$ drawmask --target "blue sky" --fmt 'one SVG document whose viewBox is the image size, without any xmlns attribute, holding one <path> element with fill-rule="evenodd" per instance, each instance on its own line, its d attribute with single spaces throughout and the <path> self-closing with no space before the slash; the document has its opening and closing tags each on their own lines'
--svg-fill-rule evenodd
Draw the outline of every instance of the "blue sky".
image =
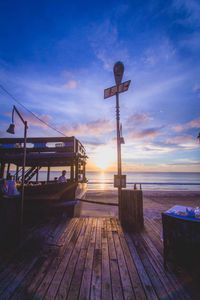
<svg viewBox="0 0 200 300">
<path fill-rule="evenodd" d="M 199 59 L 200 45 L 200 2 L 193 0 L 153 1 L 80 1 L 8 1 L 0 1 L 0 84 L 5 88 L 21 103 L 44 120 L 68 136 L 75 135 L 85 146 L 89 156 L 88 170 L 94 170 L 98 167 L 114 170 L 116 164 L 115 97 L 103 99 L 104 89 L 114 85 L 113 66 L 116 61 L 123 61 L 125 68 L 123 80 L 131 80 L 129 91 L 120 95 L 120 114 L 125 142 L 122 146 L 123 167 L 124 171 L 199 171 L 199 146 L 197 136 L 200 130 L 200 63 Z M 28 136 L 58 136 L 59 134 L 41 123 L 0 89 L 0 136 L 10 137 L 6 130 L 10 122 L 12 106 L 14 103 L 29 124 Z M 23 126 L 16 119 L 16 136 L 23 136 Z"/>
</svg>

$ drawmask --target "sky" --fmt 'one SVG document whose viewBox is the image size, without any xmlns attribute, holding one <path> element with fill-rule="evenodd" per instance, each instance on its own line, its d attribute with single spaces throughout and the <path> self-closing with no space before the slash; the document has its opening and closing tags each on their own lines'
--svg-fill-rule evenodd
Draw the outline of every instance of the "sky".
<svg viewBox="0 0 200 300">
<path fill-rule="evenodd" d="M 200 48 L 200 2 L 196 0 L 149 1 L 119 0 L 84 1 L 40 0 L 18 1 L 0 0 L 0 137 L 11 137 L 6 131 L 11 121 L 11 112 L 14 104 L 28 123 L 28 137 L 62 136 L 60 134 L 39 121 L 28 110 L 67 136 L 75 136 L 83 143 L 89 156 L 87 170 L 93 171 L 103 169 L 110 171 L 116 171 L 116 96 L 104 99 L 104 89 L 115 85 L 113 66 L 118 61 L 123 62 L 125 70 L 122 81 L 131 80 L 129 90 L 119 95 L 121 121 L 125 143 L 122 147 L 122 161 L 123 171 L 168 172 L 200 172 L 200 147 L 197 137 L 200 131 L 200 62 L 199 58 Z M 22 137 L 24 128 L 22 123 L 15 115 L 16 137 Z M 8 91 L 17 101 L 7 94 L 2 87 Z"/>
</svg>

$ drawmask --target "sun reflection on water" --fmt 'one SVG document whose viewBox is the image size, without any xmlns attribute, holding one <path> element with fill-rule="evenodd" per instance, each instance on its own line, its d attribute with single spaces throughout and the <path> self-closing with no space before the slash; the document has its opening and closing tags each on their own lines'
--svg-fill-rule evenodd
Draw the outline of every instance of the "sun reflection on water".
<svg viewBox="0 0 200 300">
<path fill-rule="evenodd" d="M 104 172 L 101 172 L 100 177 L 100 189 L 103 190 L 105 189 L 105 183 L 104 185 L 105 181 L 105 176 Z"/>
</svg>

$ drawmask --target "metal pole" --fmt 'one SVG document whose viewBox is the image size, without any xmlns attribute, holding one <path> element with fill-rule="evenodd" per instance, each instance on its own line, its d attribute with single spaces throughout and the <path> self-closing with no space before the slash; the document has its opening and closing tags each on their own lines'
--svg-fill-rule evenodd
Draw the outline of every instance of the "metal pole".
<svg viewBox="0 0 200 300">
<path fill-rule="evenodd" d="M 119 206 L 118 211 L 118 216 L 120 220 L 121 218 L 121 206 L 120 208 L 121 202 L 121 151 L 120 134 L 120 122 L 119 105 L 119 94 L 117 90 L 116 97 L 116 117 L 117 135 L 117 148 L 118 166 L 118 175 L 120 179 L 120 186 L 118 188 L 118 202 Z M 117 88 L 118 90 L 118 85 Z"/>
<path fill-rule="evenodd" d="M 26 149 L 27 133 L 27 121 L 24 121 L 24 155 L 23 160 L 22 177 L 22 192 L 21 199 L 20 216 L 20 242 L 22 238 L 23 226 L 23 219 L 24 203 L 24 184 L 25 174 L 26 158 Z"/>
</svg>

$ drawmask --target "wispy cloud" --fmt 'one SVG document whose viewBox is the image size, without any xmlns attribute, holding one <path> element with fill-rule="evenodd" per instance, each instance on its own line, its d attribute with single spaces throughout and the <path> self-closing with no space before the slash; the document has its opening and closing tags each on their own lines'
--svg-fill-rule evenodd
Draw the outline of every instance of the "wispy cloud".
<svg viewBox="0 0 200 300">
<path fill-rule="evenodd" d="M 161 127 L 149 128 L 148 128 L 138 132 L 132 132 L 130 135 L 131 138 L 134 139 L 153 139 L 157 136 L 161 134 L 161 129 L 165 126 L 159 126 Z"/>
<path fill-rule="evenodd" d="M 72 80 L 68 81 L 65 85 L 64 83 L 63 88 L 68 89 L 72 89 L 76 88 L 77 84 L 78 83 L 74 80 Z"/>
<path fill-rule="evenodd" d="M 146 115 L 147 114 L 134 113 L 136 114 L 132 114 L 128 119 L 129 124 L 130 123 L 134 123 L 138 124 L 145 123 L 151 120 L 153 120 L 153 118 Z"/>
<path fill-rule="evenodd" d="M 189 24 L 194 25 L 198 25 L 200 22 L 199 16 L 200 14 L 200 4 L 198 0 L 174 0 L 173 3 L 174 7 L 178 10 L 184 10 L 186 13 L 184 21 L 187 21 Z"/>
<path fill-rule="evenodd" d="M 62 132 L 63 132 L 67 135 L 88 136 L 101 136 L 105 134 L 106 133 L 113 131 L 115 127 L 114 126 L 110 121 L 106 120 L 98 120 L 90 122 L 84 124 L 80 124 L 70 127 L 66 126 L 62 126 L 61 128 Z"/>
<path fill-rule="evenodd" d="M 190 135 L 185 135 L 181 136 L 178 136 L 170 138 L 167 138 L 166 141 L 167 144 L 177 144 L 175 145 L 184 144 L 189 142 L 193 142 L 194 140 L 194 138 Z"/>
<path fill-rule="evenodd" d="M 88 38 L 94 51 L 94 52 L 98 59 L 102 61 L 106 70 L 112 70 L 114 62 L 115 62 L 123 58 L 124 63 L 128 58 L 128 51 L 125 44 L 124 46 L 122 40 L 119 39 L 117 26 L 115 25 L 114 24 L 110 18 L 106 18 L 101 24 L 98 24 L 94 23 L 89 32 L 89 34 Z"/>
<path fill-rule="evenodd" d="M 172 129 L 177 132 L 182 132 L 180 131 L 187 130 L 193 128 L 198 128 L 196 129 L 200 128 L 200 118 L 197 118 L 187 123 L 186 124 L 173 126 Z"/>
<path fill-rule="evenodd" d="M 182 159 L 177 159 L 173 162 L 168 164 L 171 165 L 176 165 L 191 166 L 189 165 L 193 166 L 191 165 L 195 166 L 196 164 L 196 166 L 200 165 L 200 161 L 195 160 L 191 159 L 184 158 Z"/>
<path fill-rule="evenodd" d="M 187 151 L 192 151 L 197 149 L 198 148 L 198 144 L 197 139 L 190 135 L 184 135 L 182 136 L 178 136 L 170 138 L 167 138 L 165 142 L 167 143 L 165 144 L 170 144 L 176 148 L 176 150 L 180 150 L 181 149 Z"/>
</svg>

